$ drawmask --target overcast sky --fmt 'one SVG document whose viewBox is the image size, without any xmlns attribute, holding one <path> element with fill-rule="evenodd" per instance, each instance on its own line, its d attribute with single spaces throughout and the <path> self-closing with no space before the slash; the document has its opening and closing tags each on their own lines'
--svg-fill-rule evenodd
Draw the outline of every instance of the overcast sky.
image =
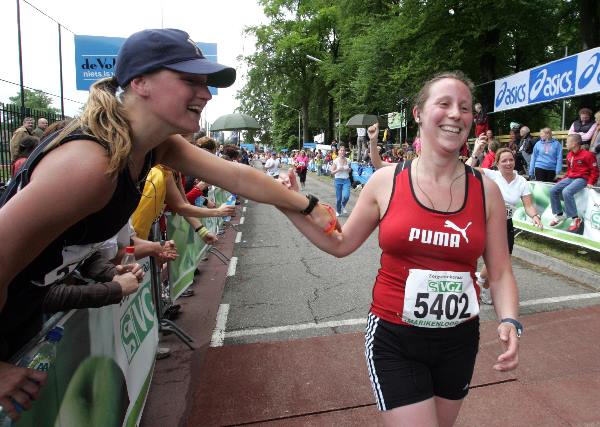
<svg viewBox="0 0 600 427">
<path fill-rule="evenodd" d="M 74 42 L 73 34 L 115 37 L 126 37 L 139 30 L 150 28 L 177 28 L 188 32 L 193 40 L 200 42 L 218 43 L 218 62 L 237 68 L 239 78 L 231 88 L 219 89 L 219 94 L 210 101 L 203 116 L 211 123 L 221 115 L 229 113 L 238 105 L 234 95 L 243 85 L 245 70 L 237 59 L 237 55 L 246 55 L 253 52 L 255 40 L 242 34 L 244 27 L 267 22 L 256 0 L 27 0 L 29 4 L 21 0 L 21 22 L 24 75 L 24 85 L 58 95 L 60 91 L 57 24 L 33 8 L 30 4 L 63 24 L 62 39 L 63 73 L 65 97 L 84 103 L 88 93 L 75 89 Z M 16 0 L 0 0 L 0 32 L 2 43 L 2 55 L 0 73 L 0 102 L 8 102 L 8 97 L 17 94 L 19 87 L 5 82 L 19 82 Z M 82 104 L 65 101 L 66 115 L 75 115 Z M 54 107 L 60 108 L 60 100 L 55 97 Z"/>
</svg>

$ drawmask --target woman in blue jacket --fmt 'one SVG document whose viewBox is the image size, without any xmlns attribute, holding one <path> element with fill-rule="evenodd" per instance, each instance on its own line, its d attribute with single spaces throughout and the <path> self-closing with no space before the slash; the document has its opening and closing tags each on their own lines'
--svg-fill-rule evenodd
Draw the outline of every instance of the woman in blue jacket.
<svg viewBox="0 0 600 427">
<path fill-rule="evenodd" d="M 552 130 L 547 127 L 540 130 L 540 139 L 535 145 L 532 154 L 529 170 L 529 177 L 535 177 L 535 181 L 549 182 L 553 182 L 557 174 L 561 173 L 563 161 L 563 149 L 562 144 L 552 137 Z"/>
</svg>

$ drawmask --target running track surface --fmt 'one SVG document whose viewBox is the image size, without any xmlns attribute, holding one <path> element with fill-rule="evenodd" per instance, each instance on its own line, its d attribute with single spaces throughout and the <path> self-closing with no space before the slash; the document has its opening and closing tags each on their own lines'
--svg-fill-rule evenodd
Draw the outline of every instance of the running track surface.
<svg viewBox="0 0 600 427">
<path fill-rule="evenodd" d="M 161 344 L 172 347 L 173 356 L 158 362 L 146 408 L 141 423 L 141 427 L 168 426 L 223 426 L 244 425 L 269 426 L 381 426 L 368 377 L 363 353 L 364 337 L 359 332 L 288 341 L 209 347 L 228 267 L 212 257 L 202 267 L 194 298 L 177 300 L 184 305 L 183 316 L 176 322 L 196 339 L 195 351 L 188 350 L 172 336 L 161 339 Z M 456 426 L 600 426 L 600 305 L 587 308 L 540 313 L 522 317 L 526 332 L 521 340 L 520 365 L 517 371 L 508 374 L 496 373 L 491 367 L 500 350 L 496 335 L 496 322 L 483 322 L 481 326 L 481 343 L 471 390 L 460 413 Z M 229 256 L 233 253 L 235 230 L 230 230 L 220 239 L 219 248 Z"/>
</svg>

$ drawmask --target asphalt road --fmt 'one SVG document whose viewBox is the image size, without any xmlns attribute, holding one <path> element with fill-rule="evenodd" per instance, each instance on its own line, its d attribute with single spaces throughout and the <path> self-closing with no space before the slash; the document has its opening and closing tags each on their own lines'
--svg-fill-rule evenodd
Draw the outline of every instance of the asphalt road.
<svg viewBox="0 0 600 427">
<path fill-rule="evenodd" d="M 377 229 L 355 253 L 342 259 L 338 259 L 317 249 L 292 226 L 285 216 L 270 206 L 248 202 L 238 214 L 245 218 L 240 226 L 234 255 L 237 259 L 230 268 L 231 277 L 227 279 L 216 326 L 224 332 L 224 340 L 213 345 L 225 345 L 311 337 L 363 330 L 371 299 L 372 286 L 379 266 L 380 250 L 377 243 Z M 600 304 L 600 283 L 576 281 L 513 257 L 513 267 L 520 291 L 521 315 Z M 335 204 L 335 193 L 331 179 L 309 175 L 305 189 L 329 204 Z M 482 320 L 495 319 L 492 306 L 482 306 Z M 359 193 L 352 192 L 349 207 L 353 207 Z"/>
</svg>

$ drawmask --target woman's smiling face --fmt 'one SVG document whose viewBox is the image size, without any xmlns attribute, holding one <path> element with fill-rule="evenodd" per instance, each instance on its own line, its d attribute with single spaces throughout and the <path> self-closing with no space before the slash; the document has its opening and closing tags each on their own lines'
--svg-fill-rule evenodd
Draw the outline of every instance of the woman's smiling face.
<svg viewBox="0 0 600 427">
<path fill-rule="evenodd" d="M 472 106 L 472 97 L 469 89 L 462 81 L 452 78 L 444 78 L 430 85 L 428 96 L 421 111 L 415 106 L 414 113 L 420 122 L 420 135 L 425 145 L 436 146 L 447 152 L 457 152 L 467 139 L 473 119 Z"/>
</svg>

